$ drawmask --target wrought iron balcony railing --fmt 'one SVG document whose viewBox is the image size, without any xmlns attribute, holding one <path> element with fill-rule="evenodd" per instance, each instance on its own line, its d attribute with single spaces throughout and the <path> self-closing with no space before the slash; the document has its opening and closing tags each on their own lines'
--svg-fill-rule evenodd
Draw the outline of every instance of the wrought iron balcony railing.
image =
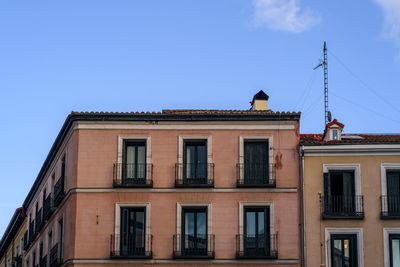
<svg viewBox="0 0 400 267">
<path fill-rule="evenodd" d="M 173 254 L 174 258 L 179 259 L 187 259 L 191 258 L 200 259 L 211 259 L 215 257 L 215 237 L 213 234 L 192 236 L 194 235 L 182 235 L 178 234 L 173 236 Z"/>
<path fill-rule="evenodd" d="M 384 219 L 400 219 L 400 195 L 384 195 L 380 197 L 381 203 L 381 218 Z"/>
<path fill-rule="evenodd" d="M 52 201 L 52 197 L 50 193 L 49 196 L 44 200 L 43 209 L 43 221 L 47 221 L 51 216 L 53 212 Z"/>
<path fill-rule="evenodd" d="M 342 195 L 336 196 L 329 195 L 327 196 L 323 196 L 322 201 L 322 217 L 325 219 L 338 219 L 343 218 L 362 219 L 364 216 L 364 209 L 363 196 L 359 195 L 360 196 L 340 196 Z"/>
<path fill-rule="evenodd" d="M 51 248 L 50 253 L 50 266 L 53 267 L 57 267 L 61 266 L 62 262 L 61 252 L 61 248 L 58 242 Z"/>
<path fill-rule="evenodd" d="M 110 244 L 110 254 L 111 258 L 134 258 L 141 259 L 152 258 L 152 240 L 153 236 L 148 234 L 141 237 L 136 237 L 128 235 L 124 236 L 118 235 L 111 235 Z"/>
<path fill-rule="evenodd" d="M 35 221 L 36 221 L 35 228 L 35 232 L 39 233 L 42 228 L 43 224 L 42 212 L 42 208 L 41 208 L 36 212 L 36 216 Z"/>
<path fill-rule="evenodd" d="M 64 183 L 64 176 L 61 176 L 57 182 L 56 183 L 54 187 L 54 207 L 56 207 L 60 204 L 63 199 L 65 194 Z"/>
<path fill-rule="evenodd" d="M 113 187 L 153 187 L 153 164 L 149 163 L 141 164 L 134 164 L 118 163 L 113 164 Z"/>
<path fill-rule="evenodd" d="M 237 187 L 276 187 L 276 164 L 257 164 L 237 163 Z"/>
<path fill-rule="evenodd" d="M 278 258 L 278 233 L 271 235 L 236 235 L 236 258 L 244 258 L 248 259 L 255 258 L 253 259 L 261 258 L 274 259 Z"/>
<path fill-rule="evenodd" d="M 214 187 L 214 163 L 176 163 L 175 166 L 175 187 Z"/>
</svg>

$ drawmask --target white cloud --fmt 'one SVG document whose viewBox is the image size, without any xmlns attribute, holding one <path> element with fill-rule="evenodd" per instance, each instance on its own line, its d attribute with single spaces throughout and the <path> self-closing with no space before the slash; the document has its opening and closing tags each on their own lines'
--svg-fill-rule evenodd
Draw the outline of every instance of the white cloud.
<svg viewBox="0 0 400 267">
<path fill-rule="evenodd" d="M 320 16 L 309 9 L 301 9 L 299 5 L 299 0 L 253 0 L 254 10 L 254 20 L 257 26 L 265 26 L 273 30 L 288 31 L 286 32 L 300 33 L 309 29 L 320 21 Z"/>
<path fill-rule="evenodd" d="M 400 1 L 398 0 L 375 0 L 376 3 L 382 8 L 384 16 L 384 34 L 389 38 L 394 40 L 398 48 L 400 49 Z M 400 52 L 399 55 L 400 57 Z"/>
</svg>

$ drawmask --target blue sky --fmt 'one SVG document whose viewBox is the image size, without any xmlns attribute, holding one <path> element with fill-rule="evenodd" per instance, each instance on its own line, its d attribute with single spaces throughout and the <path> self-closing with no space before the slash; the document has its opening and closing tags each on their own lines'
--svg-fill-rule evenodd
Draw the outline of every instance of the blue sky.
<svg viewBox="0 0 400 267">
<path fill-rule="evenodd" d="M 251 98 L 261 88 L 270 96 L 269 107 L 275 111 L 302 111 L 301 129 L 303 133 L 320 133 L 323 129 L 323 69 L 312 70 L 322 56 L 323 41 L 327 40 L 329 69 L 329 105 L 333 116 L 345 124 L 344 132 L 381 133 L 399 132 L 400 124 L 400 0 L 313 1 L 299 0 L 157 0 L 111 0 L 28 1 L 0 0 L 0 105 L 1 119 L 0 144 L 0 234 L 4 231 L 15 209 L 22 204 L 66 116 L 72 111 L 159 111 L 166 108 L 233 109 L 248 109 Z"/>
</svg>

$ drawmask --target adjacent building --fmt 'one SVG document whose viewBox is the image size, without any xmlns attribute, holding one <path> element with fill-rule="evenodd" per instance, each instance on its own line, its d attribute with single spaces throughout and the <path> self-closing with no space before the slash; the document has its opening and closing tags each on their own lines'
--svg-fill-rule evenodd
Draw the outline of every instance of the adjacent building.
<svg viewBox="0 0 400 267">
<path fill-rule="evenodd" d="M 306 266 L 325 266 L 329 267 L 344 266 L 374 267 L 378 266 L 391 267 L 400 266 L 400 135 L 350 134 L 342 134 L 344 125 L 336 120 L 327 124 L 323 134 L 302 134 L 300 141 L 300 150 L 304 187 L 303 200 L 304 224 L 303 243 Z"/>
<path fill-rule="evenodd" d="M 67 118 L 48 155 L 23 205 L 26 211 L 28 228 L 25 246 L 25 266 L 137 266 L 154 265 L 175 266 L 179 264 L 194 266 L 219 264 L 225 266 L 252 266 L 257 265 L 280 266 L 301 266 L 300 228 L 299 155 L 298 150 L 300 113 L 274 112 L 268 109 L 268 96 L 261 91 L 253 97 L 251 110 L 165 110 L 155 113 L 136 113 L 72 112 Z"/>
<path fill-rule="evenodd" d="M 15 211 L 9 224 L 0 242 L 0 267 L 22 267 L 24 260 L 24 255 L 23 251 L 24 247 L 24 235 L 26 231 L 26 218 L 24 208 L 20 207 Z"/>
</svg>

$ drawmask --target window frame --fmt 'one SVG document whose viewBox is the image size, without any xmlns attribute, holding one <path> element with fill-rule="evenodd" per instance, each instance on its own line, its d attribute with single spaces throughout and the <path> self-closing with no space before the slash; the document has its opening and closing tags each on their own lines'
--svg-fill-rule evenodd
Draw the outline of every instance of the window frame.
<svg viewBox="0 0 400 267">
<path fill-rule="evenodd" d="M 321 180 L 322 178 L 322 186 L 324 189 L 324 182 L 323 180 L 324 174 L 328 173 L 331 171 L 354 171 L 354 190 L 355 196 L 359 196 L 362 195 L 361 190 L 361 171 L 360 164 L 356 163 L 352 164 L 323 164 L 323 174 Z"/>
<path fill-rule="evenodd" d="M 145 143 L 146 156 L 145 159 L 146 165 L 151 164 L 151 136 L 149 135 L 118 135 L 117 160 L 117 164 L 122 166 L 124 162 L 125 153 L 125 142 L 129 142 L 130 141 L 135 142 L 144 141 Z M 117 172 L 116 177 L 117 181 L 122 181 L 122 168 L 119 168 L 119 171 Z M 146 170 L 146 181 L 150 181 L 151 179 L 151 173 Z"/>
<path fill-rule="evenodd" d="M 114 235 L 120 235 L 121 231 L 121 208 L 144 208 L 145 210 L 145 235 L 151 235 L 150 218 L 151 206 L 150 202 L 117 202 L 119 203 L 115 203 L 115 220 Z M 146 251 L 149 251 L 151 247 L 150 248 L 151 244 L 149 244 L 148 239 L 145 238 L 145 247 Z M 120 246 L 119 242 L 115 242 L 114 247 L 115 252 L 120 250 Z"/>
<path fill-rule="evenodd" d="M 342 235 L 355 234 L 357 237 L 357 255 L 358 267 L 364 267 L 364 260 L 363 239 L 363 229 L 361 228 L 325 228 L 325 261 L 326 267 L 332 267 L 332 263 L 331 261 L 332 257 L 331 252 L 331 235 Z"/>
<path fill-rule="evenodd" d="M 387 196 L 387 171 L 390 170 L 399 170 L 400 172 L 400 163 L 381 163 L 381 192 L 382 196 Z"/>
<path fill-rule="evenodd" d="M 395 235 L 400 235 L 400 228 L 383 228 L 383 240 L 384 258 L 384 267 L 390 267 L 390 260 L 391 262 L 390 253 L 390 240 L 389 236 L 394 234 Z"/>
<path fill-rule="evenodd" d="M 245 229 L 244 230 L 245 224 L 245 211 L 244 211 L 246 207 L 250 208 L 265 207 L 269 207 L 269 224 L 270 242 L 269 246 L 270 250 L 271 250 L 273 242 L 272 235 L 274 235 L 275 234 L 274 229 L 274 205 L 273 201 L 258 201 L 256 202 L 239 202 L 239 221 L 238 225 L 239 229 L 238 228 L 239 235 L 244 235 Z M 243 242 L 239 244 L 239 247 L 240 251 L 244 251 L 244 242 Z"/>
</svg>

